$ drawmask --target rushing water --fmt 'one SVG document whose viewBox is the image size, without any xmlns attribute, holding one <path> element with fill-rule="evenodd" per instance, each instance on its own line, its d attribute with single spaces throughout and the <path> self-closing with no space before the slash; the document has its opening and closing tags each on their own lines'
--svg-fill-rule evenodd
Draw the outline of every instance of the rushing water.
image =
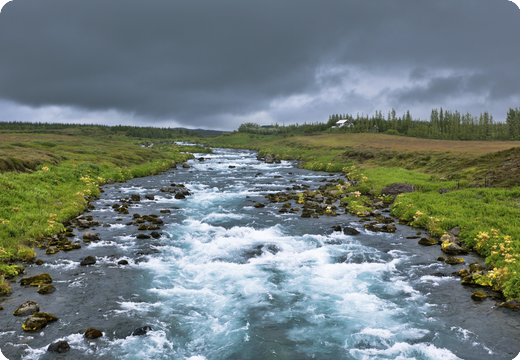
<svg viewBox="0 0 520 360">
<path fill-rule="evenodd" d="M 49 272 L 58 290 L 53 294 L 41 296 L 32 288 L 15 287 L 14 295 L 2 303 L 5 309 L 0 314 L 0 341 L 2 352 L 10 359 L 82 358 L 89 359 L 449 359 L 513 359 L 520 350 L 520 316 L 508 310 L 497 309 L 495 301 L 474 302 L 469 298 L 474 289 L 462 287 L 459 278 L 451 274 L 461 268 L 434 261 L 441 254 L 438 247 L 426 248 L 407 238 L 417 231 L 400 225 L 396 234 L 366 232 L 358 218 L 348 215 L 305 219 L 296 214 L 279 214 L 280 204 L 258 209 L 253 206 L 258 202 L 266 203 L 265 194 L 280 191 L 295 184 L 306 184 L 315 189 L 328 174 L 301 170 L 289 162 L 268 165 L 257 161 L 252 151 L 217 150 L 202 162 L 191 160 L 191 169 L 181 169 L 160 175 L 108 186 L 90 213 L 102 225 L 92 232 L 100 233 L 101 241 L 87 244 L 80 250 L 48 256 L 40 252 L 45 265 L 28 267 L 28 275 Z M 24 333 L 21 329 L 22 318 L 12 316 L 12 311 L 25 300 L 37 300 L 42 310 L 58 316 L 60 320 L 35 333 Z M 138 240 L 136 227 L 124 225 L 135 214 L 159 214 L 164 223 L 160 239 Z M 141 193 L 142 201 L 118 222 L 119 215 L 109 206 L 133 193 Z M 194 194 L 180 201 L 157 190 L 172 183 L 183 184 Z M 72 348 L 66 355 L 49 354 L 46 349 L 50 342 L 66 339 Z M 362 232 L 354 237 L 331 231 L 331 226 L 354 226 Z M 89 326 L 103 330 L 104 336 L 95 340 L 85 340 L 82 334 Z M 97 256 L 98 262 L 94 266 L 80 267 L 79 262 L 87 255 Z M 144 336 L 130 336 L 133 330 L 146 324 L 154 329 Z M 128 266 L 116 265 L 121 258 L 130 261 Z M 155 195 L 155 201 L 143 199 L 146 193 Z M 466 261 L 483 261 L 468 255 Z M 171 214 L 159 213 L 165 209 L 171 210 Z"/>
</svg>

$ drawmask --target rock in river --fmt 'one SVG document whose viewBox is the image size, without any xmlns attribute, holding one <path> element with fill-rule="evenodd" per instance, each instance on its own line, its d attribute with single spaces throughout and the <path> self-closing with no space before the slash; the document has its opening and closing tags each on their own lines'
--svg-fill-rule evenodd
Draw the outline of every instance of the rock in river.
<svg viewBox="0 0 520 360">
<path fill-rule="evenodd" d="M 56 289 L 55 286 L 51 285 L 46 285 L 44 286 L 43 286 L 37 290 L 37 293 L 44 295 L 45 294 L 50 294 L 57 290 Z"/>
<path fill-rule="evenodd" d="M 344 227 L 343 231 L 345 235 L 355 235 L 359 234 L 359 231 L 353 228 L 349 227 Z"/>
<path fill-rule="evenodd" d="M 419 240 L 418 244 L 426 246 L 432 246 L 437 244 L 437 241 L 435 239 L 427 237 L 424 237 Z"/>
<path fill-rule="evenodd" d="M 96 259 L 92 256 L 87 256 L 81 261 L 80 265 L 83 266 L 92 265 L 96 263 Z"/>
<path fill-rule="evenodd" d="M 88 328 L 84 335 L 87 339 L 94 339 L 103 336 L 103 333 L 99 330 L 92 328 Z"/>
<path fill-rule="evenodd" d="M 52 283 L 52 279 L 48 273 L 44 273 L 42 274 L 33 276 L 28 278 L 24 278 L 20 280 L 20 285 L 40 286 L 43 284 Z"/>
<path fill-rule="evenodd" d="M 40 310 L 39 306 L 36 302 L 32 301 L 26 301 L 13 312 L 13 315 L 18 316 L 34 314 Z"/>
<path fill-rule="evenodd" d="M 138 328 L 133 331 L 132 336 L 138 336 L 147 335 L 145 334 L 149 331 L 152 331 L 152 328 L 149 326 L 144 326 L 139 328 Z"/>
<path fill-rule="evenodd" d="M 64 353 L 70 350 L 70 347 L 67 341 L 61 340 L 54 343 L 51 343 L 47 349 L 47 351 L 59 353 Z"/>
</svg>

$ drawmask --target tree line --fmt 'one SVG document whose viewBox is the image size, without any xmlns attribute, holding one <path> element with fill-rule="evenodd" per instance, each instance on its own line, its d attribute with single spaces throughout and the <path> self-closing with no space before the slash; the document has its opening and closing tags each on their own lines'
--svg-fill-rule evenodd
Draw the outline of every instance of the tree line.
<svg viewBox="0 0 520 360">
<path fill-rule="evenodd" d="M 510 108 L 505 122 L 497 122 L 487 111 L 475 117 L 469 113 L 463 114 L 457 111 L 446 111 L 442 109 L 432 109 L 429 120 L 414 119 L 409 111 L 398 117 L 394 108 L 385 117 L 380 110 L 370 116 L 366 115 L 336 114 L 330 115 L 326 123 L 317 122 L 309 124 L 305 123 L 301 125 L 295 124 L 287 126 L 275 124 L 270 127 L 266 128 L 254 123 L 243 123 L 237 131 L 265 135 L 286 134 L 294 135 L 299 134 L 324 132 L 341 133 L 346 132 L 355 133 L 378 132 L 390 134 L 422 138 L 456 140 L 490 140 L 500 141 L 520 140 L 520 108 Z M 336 123 L 340 120 L 348 120 L 355 126 L 335 128 Z"/>
<path fill-rule="evenodd" d="M 10 121 L 8 122 L 0 122 L 0 131 L 40 132 L 48 132 L 72 129 L 79 129 L 83 131 L 100 129 L 109 134 L 140 138 L 157 139 L 172 139 L 184 135 L 192 137 L 201 137 L 203 136 L 189 129 L 177 128 L 164 128 L 150 127 L 128 126 L 117 125 L 113 126 L 90 124 L 78 124 L 56 123 L 43 123 L 39 122 L 35 123 L 16 121 Z"/>
</svg>

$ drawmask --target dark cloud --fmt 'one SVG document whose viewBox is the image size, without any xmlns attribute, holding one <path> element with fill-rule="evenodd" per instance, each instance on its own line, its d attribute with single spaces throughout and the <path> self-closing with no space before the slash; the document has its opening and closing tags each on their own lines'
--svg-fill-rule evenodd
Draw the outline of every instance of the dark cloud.
<svg viewBox="0 0 520 360">
<path fill-rule="evenodd" d="M 486 94 L 490 100 L 510 98 L 520 100 L 518 88 L 518 60 L 520 56 L 520 11 L 508 0 L 440 0 L 356 1 L 334 0 L 287 0 L 283 1 L 203 0 L 186 1 L 170 0 L 16 0 L 7 4 L 0 14 L 0 98 L 33 107 L 52 105 L 75 107 L 89 111 L 114 110 L 157 121 L 173 119 L 184 125 L 215 127 L 226 127 L 215 123 L 229 117 L 240 119 L 261 112 L 280 122 L 312 116 L 326 118 L 329 113 L 355 111 L 355 104 L 375 104 L 370 95 L 363 91 L 363 79 L 352 80 L 359 74 L 379 74 L 380 78 L 402 72 L 404 76 L 392 87 L 375 77 L 369 85 L 388 98 L 379 105 L 402 107 L 421 103 L 428 113 L 432 106 L 448 97 Z M 275 107 L 275 103 L 301 95 L 311 98 L 300 107 Z M 319 77 L 320 70 L 335 68 L 344 70 Z M 338 93 L 336 102 L 326 98 L 326 93 Z"/>
</svg>

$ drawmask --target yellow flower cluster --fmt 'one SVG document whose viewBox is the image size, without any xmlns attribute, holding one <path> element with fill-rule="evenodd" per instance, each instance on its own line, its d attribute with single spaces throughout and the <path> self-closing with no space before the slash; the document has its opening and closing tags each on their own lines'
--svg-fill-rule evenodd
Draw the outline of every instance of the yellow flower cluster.
<svg viewBox="0 0 520 360">
<path fill-rule="evenodd" d="M 359 191 L 355 191 L 354 193 L 353 191 L 354 196 L 357 198 L 361 196 L 361 193 Z"/>
<path fill-rule="evenodd" d="M 414 221 L 415 221 L 419 220 L 420 216 L 424 215 L 425 214 L 420 211 L 417 211 L 415 214 L 414 218 L 413 216 Z"/>
<path fill-rule="evenodd" d="M 57 214 L 54 214 L 50 213 L 49 216 L 52 220 L 53 219 L 57 217 Z"/>
<path fill-rule="evenodd" d="M 42 170 L 43 171 L 47 171 L 47 172 L 51 170 L 47 167 L 42 167 L 41 171 Z"/>
<path fill-rule="evenodd" d="M 8 220 L 0 219 L 0 225 L 9 225 L 9 221 Z"/>
</svg>

